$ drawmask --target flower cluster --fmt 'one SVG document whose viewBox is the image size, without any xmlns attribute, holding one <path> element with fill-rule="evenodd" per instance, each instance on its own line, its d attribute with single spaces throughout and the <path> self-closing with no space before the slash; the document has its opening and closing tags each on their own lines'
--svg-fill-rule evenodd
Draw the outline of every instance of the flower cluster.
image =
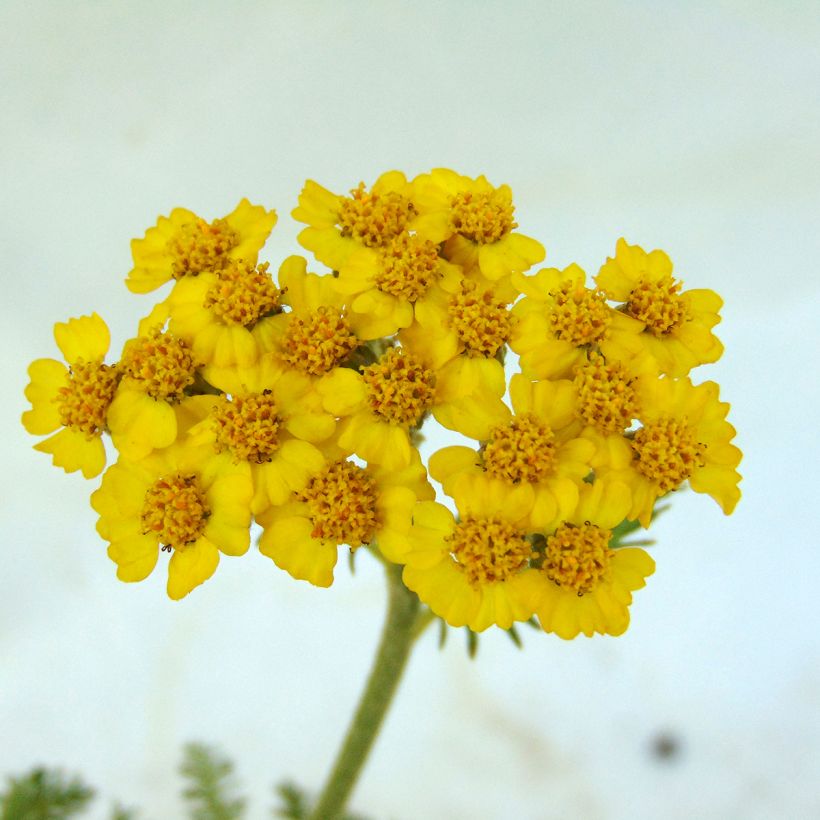
<svg viewBox="0 0 820 820">
<path fill-rule="evenodd" d="M 138 294 L 172 283 L 113 364 L 105 364 L 110 332 L 97 313 L 55 325 L 55 339 L 67 363 L 42 358 L 31 365 L 24 425 L 58 466 L 92 479 L 106 467 L 105 433 L 118 454 L 90 499 L 120 580 L 140 581 L 152 572 L 162 552 L 169 552 L 167 593 L 176 600 L 213 575 L 221 555 L 238 556 L 249 550 L 252 519 L 262 528 L 258 550 L 294 578 L 329 587 L 340 547 L 368 547 L 403 568 L 403 581 L 440 619 L 476 631 L 537 618 L 544 630 L 565 638 L 626 630 L 632 596 L 655 567 L 647 552 L 612 535 L 626 521 L 649 527 L 656 501 L 685 484 L 712 496 L 728 514 L 739 500 L 739 451 L 715 382 L 692 383 L 691 369 L 718 360 L 723 346 L 713 334 L 722 300 L 711 290 L 684 290 L 667 255 L 620 241 L 591 283 L 578 265 L 530 271 L 546 257 L 541 243 L 517 231 L 511 189 L 440 168 L 410 180 L 395 170 L 342 196 L 308 180 L 292 216 L 305 224 L 298 241 L 326 270 L 311 273 L 302 256 L 285 258 L 276 275 L 257 257 L 276 221 L 276 213 L 243 200 L 231 214 L 211 222 L 178 208 L 132 243 L 134 265 L 126 284 Z M 441 448 L 424 463 L 419 453 L 420 429 L 430 419 L 473 442 Z"/>
</svg>

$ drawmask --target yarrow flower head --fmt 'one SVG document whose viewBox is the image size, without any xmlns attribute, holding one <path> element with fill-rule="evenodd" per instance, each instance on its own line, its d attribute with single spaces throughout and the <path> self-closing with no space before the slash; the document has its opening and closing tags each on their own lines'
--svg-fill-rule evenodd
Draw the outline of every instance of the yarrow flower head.
<svg viewBox="0 0 820 820">
<path fill-rule="evenodd" d="M 321 588 L 332 585 L 341 552 L 374 554 L 387 564 L 407 600 L 443 624 L 476 632 L 536 619 L 544 631 L 569 639 L 579 635 L 619 635 L 629 626 L 632 595 L 654 570 L 654 560 L 623 533 L 650 525 L 657 502 L 685 486 L 712 496 L 728 515 L 740 500 L 739 451 L 717 383 L 699 378 L 697 368 L 717 361 L 724 349 L 714 334 L 722 301 L 711 289 L 684 289 L 664 251 L 647 251 L 621 238 L 592 281 L 576 263 L 531 270 L 546 258 L 541 242 L 519 232 L 519 216 L 510 187 L 440 167 L 412 178 L 397 170 L 387 171 L 369 185 L 351 180 L 336 192 L 307 180 L 292 215 L 304 225 L 297 240 L 313 259 L 291 254 L 274 267 L 259 254 L 277 220 L 275 212 L 244 199 L 227 216 L 209 220 L 177 207 L 132 243 L 133 264 L 126 286 L 140 294 L 169 286 L 123 347 L 118 362 L 108 364 L 109 330 L 96 313 L 56 324 L 53 334 L 65 360 L 39 359 L 30 366 L 23 424 L 57 466 L 92 479 L 105 470 L 107 439 L 112 462 L 90 500 L 119 579 L 143 581 L 167 555 L 167 593 L 181 599 L 214 574 L 221 555 L 248 560 L 252 521 L 260 527 L 261 571 L 280 571 Z M 465 437 L 427 450 L 422 444 L 430 426 Z"/>
</svg>

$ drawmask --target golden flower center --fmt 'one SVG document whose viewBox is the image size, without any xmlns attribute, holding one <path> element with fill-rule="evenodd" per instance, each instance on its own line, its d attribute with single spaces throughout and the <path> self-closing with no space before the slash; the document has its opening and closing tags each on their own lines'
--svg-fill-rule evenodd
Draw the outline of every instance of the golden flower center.
<svg viewBox="0 0 820 820">
<path fill-rule="evenodd" d="M 553 471 L 556 451 L 555 435 L 549 425 L 531 414 L 516 415 L 508 422 L 492 429 L 488 440 L 483 449 L 483 462 L 485 471 L 491 476 L 513 484 L 521 482 L 538 482 Z"/>
<path fill-rule="evenodd" d="M 514 209 L 508 192 L 500 189 L 489 191 L 479 192 L 463 191 L 453 196 L 450 202 L 450 223 L 453 231 L 478 244 L 487 244 L 497 242 L 514 229 L 517 225 L 513 218 Z"/>
<path fill-rule="evenodd" d="M 339 461 L 331 464 L 321 473 L 311 478 L 307 486 L 297 497 L 307 504 L 313 529 L 311 533 L 312 537 L 340 544 L 346 544 L 353 548 L 372 542 L 379 524 L 376 510 L 377 492 L 373 478 L 366 470 L 349 461 Z"/>
<path fill-rule="evenodd" d="M 206 293 L 203 307 L 209 309 L 225 323 L 250 327 L 262 317 L 280 310 L 279 302 L 282 292 L 277 286 L 268 272 L 269 263 L 264 263 L 257 266 L 247 262 L 231 260 L 229 264 L 217 274 L 218 278 Z"/>
<path fill-rule="evenodd" d="M 680 326 L 689 318 L 689 311 L 687 302 L 680 292 L 683 283 L 675 281 L 671 276 L 667 275 L 654 282 L 642 281 L 631 291 L 626 308 L 627 314 L 644 323 L 649 331 L 657 337 L 664 336 Z"/>
<path fill-rule="evenodd" d="M 197 476 L 192 474 L 178 474 L 160 477 L 146 492 L 141 513 L 143 534 L 155 535 L 163 550 L 182 549 L 198 539 L 203 531 L 210 512 Z"/>
<path fill-rule="evenodd" d="M 378 272 L 375 277 L 375 285 L 382 292 L 411 301 L 415 301 L 424 295 L 435 280 L 439 278 L 439 260 L 437 246 L 430 241 L 417 236 L 403 233 L 393 239 L 381 249 Z"/>
<path fill-rule="evenodd" d="M 413 203 L 406 197 L 396 192 L 387 192 L 378 194 L 366 191 L 363 182 L 355 189 L 351 190 L 351 197 L 340 197 L 339 223 L 342 236 L 351 237 L 367 247 L 382 247 L 403 232 L 416 213 Z"/>
<path fill-rule="evenodd" d="M 291 315 L 286 332 L 283 337 L 281 357 L 291 366 L 311 375 L 321 375 L 328 372 L 345 360 L 359 345 L 359 340 L 352 331 L 346 319 L 335 310 L 325 306 L 321 306 L 306 318 Z"/>
<path fill-rule="evenodd" d="M 432 407 L 435 397 L 435 373 L 426 367 L 413 355 L 398 348 L 391 348 L 382 355 L 378 361 L 362 369 L 362 374 L 366 385 L 368 404 L 374 414 L 393 424 L 414 426 L 424 413 Z"/>
<path fill-rule="evenodd" d="M 235 463 L 242 461 L 251 461 L 259 464 L 270 461 L 280 444 L 279 433 L 282 421 L 277 414 L 277 406 L 270 389 L 262 393 L 233 397 L 232 401 L 223 396 L 212 412 L 212 417 L 216 438 L 215 444 L 218 452 L 226 450 L 232 453 Z"/>
<path fill-rule="evenodd" d="M 470 583 L 475 586 L 508 580 L 527 566 L 532 553 L 531 545 L 523 533 L 508 522 L 497 518 L 478 518 L 468 517 L 457 523 L 452 534 L 447 537 L 449 549 Z"/>
<path fill-rule="evenodd" d="M 189 346 L 183 341 L 166 332 L 155 329 L 145 336 L 140 337 L 128 344 L 124 352 L 121 364 L 125 374 L 138 381 L 142 389 L 155 399 L 175 401 L 181 398 L 184 390 L 194 383 L 197 365 L 194 360 Z"/>
<path fill-rule="evenodd" d="M 575 346 L 590 344 L 601 340 L 607 332 L 610 321 L 610 309 L 607 305 L 605 295 L 600 291 L 587 288 L 579 283 L 574 283 L 570 280 L 563 283 L 560 288 L 550 293 L 554 303 L 549 313 L 548 318 L 556 337 Z"/>
<path fill-rule="evenodd" d="M 578 415 L 584 422 L 597 428 L 605 434 L 621 433 L 632 424 L 632 420 L 638 416 L 638 406 L 632 377 L 625 366 L 620 362 L 616 361 L 607 362 L 601 354 L 593 351 L 589 355 L 587 361 L 576 368 L 574 380 L 578 398 Z"/>
<path fill-rule="evenodd" d="M 456 333 L 467 354 L 472 357 L 493 357 L 506 342 L 510 335 L 512 320 L 507 304 L 494 296 L 491 289 L 482 289 L 473 280 L 463 280 L 459 291 L 452 296 L 448 304 L 449 323 Z"/>
<path fill-rule="evenodd" d="M 171 267 L 173 278 L 178 279 L 187 275 L 195 275 L 205 272 L 219 271 L 227 264 L 229 252 L 239 244 L 239 236 L 225 219 L 217 219 L 210 223 L 198 218 L 195 222 L 186 223 L 180 226 L 166 244 L 166 251 L 172 259 Z"/>
<path fill-rule="evenodd" d="M 660 489 L 664 492 L 677 488 L 698 468 L 703 466 L 706 446 L 696 440 L 694 432 L 686 421 L 666 417 L 646 424 L 636 432 L 632 441 L 632 447 L 635 458 L 635 465 L 641 474 L 650 480 L 658 482 Z"/>
<path fill-rule="evenodd" d="M 105 425 L 108 408 L 114 396 L 119 380 L 119 371 L 116 365 L 107 365 L 97 361 L 85 362 L 79 359 L 70 366 L 67 383 L 59 388 L 57 399 L 58 408 L 62 425 L 80 430 L 88 437 L 100 435 Z"/>
<path fill-rule="evenodd" d="M 562 522 L 553 535 L 549 536 L 546 541 L 546 552 L 542 568 L 548 578 L 560 586 L 573 590 L 580 596 L 595 589 L 598 584 L 607 577 L 614 551 L 609 548 L 611 532 L 588 522 L 578 526 Z"/>
</svg>

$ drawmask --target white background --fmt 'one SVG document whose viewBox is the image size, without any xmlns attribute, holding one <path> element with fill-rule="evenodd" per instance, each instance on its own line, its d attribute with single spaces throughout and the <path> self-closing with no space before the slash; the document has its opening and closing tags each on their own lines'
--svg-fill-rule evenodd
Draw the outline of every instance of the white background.
<svg viewBox="0 0 820 820">
<path fill-rule="evenodd" d="M 543 241 L 554 266 L 576 261 L 593 274 L 620 237 L 669 251 L 687 287 L 712 287 L 724 296 L 724 360 L 693 375 L 720 381 L 743 452 L 744 498 L 730 519 L 707 497 L 681 493 L 655 528 L 658 571 L 633 605 L 633 625 L 623 638 L 564 641 L 526 630 L 523 653 L 499 633 L 484 637 L 477 661 L 467 661 L 460 633 L 439 653 L 432 632 L 421 641 L 352 805 L 379 820 L 545 820 L 555 818 L 807 818 L 820 816 L 820 655 L 816 502 L 820 213 L 820 13 L 815 2 L 563 3 L 6 2 L 0 6 L 0 268 L 3 287 L 0 360 L 3 369 L 0 615 L 0 774 L 18 773 L 40 762 L 82 772 L 101 792 L 93 817 L 104 817 L 113 799 L 144 807 L 145 818 L 174 818 L 180 813 L 176 769 L 181 743 L 196 738 L 219 746 L 235 759 L 255 817 L 266 817 L 273 782 L 289 777 L 315 791 L 323 780 L 366 673 L 383 615 L 383 587 L 376 563 L 363 554 L 354 578 L 343 561 L 331 591 L 293 581 L 258 553 L 223 562 L 214 578 L 178 605 L 165 598 L 163 571 L 138 586 L 117 583 L 86 499 L 97 483 L 53 469 L 20 426 L 27 362 L 55 354 L 52 323 L 97 309 L 110 323 L 117 348 L 152 302 L 129 294 L 122 281 L 130 266 L 129 241 L 177 204 L 211 218 L 228 213 L 243 195 L 277 209 L 281 219 L 264 253 L 275 264 L 297 248 L 291 211 L 305 177 L 341 192 L 394 167 L 415 175 L 439 164 L 513 186 L 522 231 Z M 675 737 L 680 751 L 664 761 L 651 753 L 659 732 Z"/>
</svg>

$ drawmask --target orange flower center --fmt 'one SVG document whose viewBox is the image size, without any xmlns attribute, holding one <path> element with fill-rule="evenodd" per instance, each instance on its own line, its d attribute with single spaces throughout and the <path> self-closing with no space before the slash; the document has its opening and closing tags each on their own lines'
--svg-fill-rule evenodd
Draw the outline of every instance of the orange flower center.
<svg viewBox="0 0 820 820">
<path fill-rule="evenodd" d="M 161 477 L 146 491 L 141 514 L 143 534 L 155 535 L 163 550 L 182 549 L 196 541 L 203 532 L 210 511 L 196 474 L 177 474 Z"/>
<path fill-rule="evenodd" d="M 227 449 L 234 457 L 234 462 L 251 461 L 259 464 L 270 461 L 280 444 L 279 433 L 282 421 L 277 414 L 277 407 L 270 389 L 262 393 L 243 396 L 234 396 L 232 400 L 223 396 L 212 412 L 213 424 L 216 436 L 216 448 L 219 453 Z"/>
<path fill-rule="evenodd" d="M 366 470 L 349 461 L 338 461 L 330 465 L 321 473 L 311 478 L 307 486 L 297 497 L 308 505 L 310 519 L 313 525 L 311 537 L 341 544 L 346 544 L 354 549 L 373 540 L 378 524 L 376 509 L 377 493 L 373 478 Z"/>
<path fill-rule="evenodd" d="M 498 518 L 478 518 L 468 517 L 457 523 L 452 534 L 447 537 L 450 551 L 472 586 L 506 581 L 527 566 L 532 553 L 531 545 L 522 532 L 509 523 Z"/>
<path fill-rule="evenodd" d="M 512 318 L 506 303 L 497 299 L 493 294 L 491 289 L 480 289 L 477 283 L 471 280 L 463 280 L 459 291 L 452 296 L 448 305 L 449 322 L 458 335 L 459 340 L 467 354 L 472 357 L 493 357 L 506 342 L 510 335 Z"/>
<path fill-rule="evenodd" d="M 359 345 L 359 340 L 352 332 L 346 319 L 333 309 L 325 306 L 321 306 L 306 318 L 292 315 L 282 341 L 281 357 L 291 366 L 311 375 L 321 375 L 328 372 L 345 360 Z"/>
<path fill-rule="evenodd" d="M 635 458 L 635 465 L 641 474 L 652 481 L 656 481 L 663 492 L 673 490 L 682 484 L 698 468 L 704 466 L 704 456 L 707 446 L 696 440 L 694 432 L 685 419 L 681 421 L 666 417 L 646 424 L 636 432 L 632 441 L 632 447 Z"/>
<path fill-rule="evenodd" d="M 382 247 L 404 231 L 416 212 L 413 203 L 406 197 L 396 192 L 387 192 L 378 194 L 366 191 L 363 182 L 355 189 L 351 190 L 351 197 L 340 197 L 339 223 L 342 236 L 351 237 L 367 247 Z"/>
<path fill-rule="evenodd" d="M 548 578 L 560 586 L 573 590 L 580 596 L 595 589 L 599 583 L 607 578 L 614 551 L 609 548 L 611 532 L 588 523 L 577 526 L 563 522 L 553 534 L 546 539 L 546 553 L 542 568 Z"/>
<path fill-rule="evenodd" d="M 205 272 L 219 271 L 227 264 L 229 252 L 239 244 L 239 236 L 225 219 L 217 219 L 210 223 L 198 217 L 195 221 L 181 225 L 166 244 L 166 251 L 172 259 L 171 267 L 173 278 L 178 279 L 187 275 L 195 275 Z"/>
<path fill-rule="evenodd" d="M 145 336 L 141 336 L 127 345 L 121 364 L 125 374 L 139 382 L 141 388 L 154 399 L 174 401 L 181 399 L 184 390 L 194 383 L 197 365 L 192 356 L 189 346 L 183 341 L 166 332 L 155 329 Z"/>
<path fill-rule="evenodd" d="M 553 472 L 555 458 L 556 446 L 554 434 L 549 425 L 529 413 L 513 417 L 508 423 L 495 427 L 483 449 L 483 458 L 484 468 L 489 475 L 512 484 L 523 482 L 536 483 Z"/>
<path fill-rule="evenodd" d="M 450 202 L 450 224 L 453 231 L 478 244 L 489 244 L 497 242 L 512 231 L 517 225 L 513 218 L 514 210 L 509 191 L 504 189 L 495 189 L 491 191 L 477 192 L 463 191 L 453 196 Z"/>
<path fill-rule="evenodd" d="M 376 287 L 383 292 L 413 302 L 423 296 L 439 275 L 439 259 L 436 245 L 417 236 L 403 233 L 393 239 L 381 249 L 379 268 L 375 278 Z"/>
<path fill-rule="evenodd" d="M 667 275 L 655 282 L 640 281 L 630 294 L 626 309 L 628 314 L 645 324 L 647 329 L 656 337 L 661 337 L 673 331 L 690 318 L 687 300 L 681 294 L 682 282 L 676 282 L 671 276 Z"/>
<path fill-rule="evenodd" d="M 637 398 L 633 386 L 633 380 L 626 367 L 618 361 L 607 362 L 598 352 L 591 352 L 586 362 L 576 367 L 574 381 L 578 397 L 578 414 L 584 422 L 597 428 L 605 434 L 620 433 L 629 427 L 638 414 Z"/>
<path fill-rule="evenodd" d="M 225 323 L 249 327 L 256 323 L 261 317 L 280 311 L 279 302 L 282 292 L 276 285 L 268 272 L 269 262 L 256 266 L 245 262 L 231 260 L 217 275 L 219 279 L 207 290 L 203 307 L 210 310 Z"/>
<path fill-rule="evenodd" d="M 600 341 L 606 334 L 610 320 L 610 309 L 607 305 L 605 296 L 601 291 L 589 289 L 580 284 L 568 280 L 562 284 L 560 288 L 550 293 L 553 303 L 548 318 L 556 338 L 566 341 L 575 346 L 590 344 Z"/>
<path fill-rule="evenodd" d="M 106 415 L 117 388 L 120 374 L 116 365 L 107 365 L 97 361 L 85 362 L 78 360 L 72 364 L 69 371 L 67 384 L 59 388 L 57 398 L 58 408 L 62 425 L 82 431 L 90 438 L 101 434 L 106 422 Z"/>
<path fill-rule="evenodd" d="M 366 387 L 369 406 L 373 413 L 390 423 L 403 426 L 412 426 L 417 424 L 423 414 L 432 407 L 435 397 L 435 373 L 427 368 L 413 355 L 398 348 L 391 348 L 383 354 L 377 362 L 364 368 L 362 372 Z"/>
</svg>

